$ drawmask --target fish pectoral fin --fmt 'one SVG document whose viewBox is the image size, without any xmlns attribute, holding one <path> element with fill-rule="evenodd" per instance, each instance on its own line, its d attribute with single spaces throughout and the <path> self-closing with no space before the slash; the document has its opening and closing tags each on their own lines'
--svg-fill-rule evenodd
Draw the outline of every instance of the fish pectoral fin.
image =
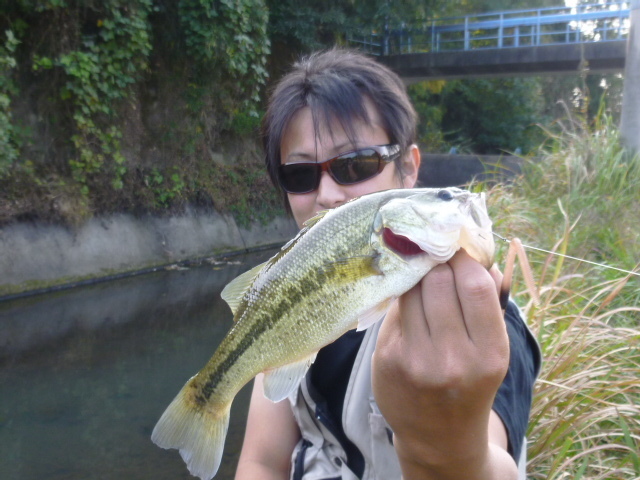
<svg viewBox="0 0 640 480">
<path fill-rule="evenodd" d="M 265 371 L 263 385 L 265 397 L 274 402 L 278 402 L 286 398 L 296 390 L 311 365 L 316 359 L 317 351 L 310 356 L 296 362 Z"/>
<path fill-rule="evenodd" d="M 357 331 L 365 330 L 379 321 L 385 316 L 389 308 L 396 297 L 392 297 L 387 299 L 362 313 L 358 318 Z"/>
<path fill-rule="evenodd" d="M 229 306 L 234 314 L 235 315 L 237 309 L 245 293 L 252 284 L 256 277 L 268 262 L 264 262 L 237 277 L 224 287 L 221 293 L 221 297 Z"/>
</svg>

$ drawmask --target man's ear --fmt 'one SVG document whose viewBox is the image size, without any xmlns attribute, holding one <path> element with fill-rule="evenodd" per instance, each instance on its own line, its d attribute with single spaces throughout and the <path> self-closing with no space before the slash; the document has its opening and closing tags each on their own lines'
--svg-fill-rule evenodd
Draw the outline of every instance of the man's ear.
<svg viewBox="0 0 640 480">
<path fill-rule="evenodd" d="M 421 161 L 421 157 L 420 152 L 416 144 L 412 144 L 408 150 L 402 161 L 403 184 L 404 188 L 412 188 L 417 183 Z"/>
</svg>

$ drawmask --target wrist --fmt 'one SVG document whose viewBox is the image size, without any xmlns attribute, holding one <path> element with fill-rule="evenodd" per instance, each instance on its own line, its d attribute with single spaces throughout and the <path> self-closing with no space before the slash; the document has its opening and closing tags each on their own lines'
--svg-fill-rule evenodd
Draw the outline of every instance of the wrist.
<svg viewBox="0 0 640 480">
<path fill-rule="evenodd" d="M 440 442 L 427 442 L 423 439 L 411 439 L 395 435 L 394 440 L 395 449 L 404 473 L 406 469 L 414 474 L 419 472 L 432 474 L 432 476 L 419 476 L 414 478 L 449 478 L 449 476 L 441 476 L 446 472 L 454 473 L 463 465 L 474 465 L 474 469 L 481 468 L 487 455 L 487 442 L 476 443 L 467 448 L 461 445 L 454 445 L 444 439 Z M 413 476 L 404 475 L 405 480 Z M 456 478 L 465 478 L 459 476 Z"/>
<path fill-rule="evenodd" d="M 401 467 L 404 480 L 438 480 L 459 479 L 463 478 L 467 480 L 517 480 L 517 468 L 514 461 L 507 451 L 496 445 L 490 443 L 485 439 L 478 442 L 470 449 L 449 449 L 438 446 L 429 446 L 413 441 L 406 441 L 394 435 L 394 443 Z"/>
</svg>

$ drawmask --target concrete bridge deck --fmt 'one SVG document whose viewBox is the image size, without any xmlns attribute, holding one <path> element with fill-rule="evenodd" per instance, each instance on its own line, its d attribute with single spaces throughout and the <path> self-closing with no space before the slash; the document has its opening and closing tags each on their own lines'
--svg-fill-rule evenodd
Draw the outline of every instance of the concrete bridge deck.
<svg viewBox="0 0 640 480">
<path fill-rule="evenodd" d="M 626 39 L 617 41 L 530 46 L 513 48 L 402 54 L 380 56 L 379 61 L 387 65 L 397 73 L 408 83 L 424 80 L 489 77 L 547 74 L 568 74 L 582 72 L 616 72 L 624 70 L 627 44 Z"/>
</svg>

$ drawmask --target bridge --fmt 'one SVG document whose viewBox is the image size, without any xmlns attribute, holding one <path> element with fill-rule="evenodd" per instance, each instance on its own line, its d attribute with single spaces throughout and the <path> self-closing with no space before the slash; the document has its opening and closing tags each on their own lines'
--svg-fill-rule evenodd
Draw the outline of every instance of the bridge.
<svg viewBox="0 0 640 480">
<path fill-rule="evenodd" d="M 628 36 L 630 28 L 630 1 L 612 1 L 603 3 L 584 4 L 573 7 L 555 7 L 498 12 L 412 22 L 349 36 L 349 43 L 373 55 L 397 72 L 407 83 L 428 79 L 445 79 L 471 77 L 574 73 L 579 72 L 615 72 L 624 70 Z"/>
</svg>

